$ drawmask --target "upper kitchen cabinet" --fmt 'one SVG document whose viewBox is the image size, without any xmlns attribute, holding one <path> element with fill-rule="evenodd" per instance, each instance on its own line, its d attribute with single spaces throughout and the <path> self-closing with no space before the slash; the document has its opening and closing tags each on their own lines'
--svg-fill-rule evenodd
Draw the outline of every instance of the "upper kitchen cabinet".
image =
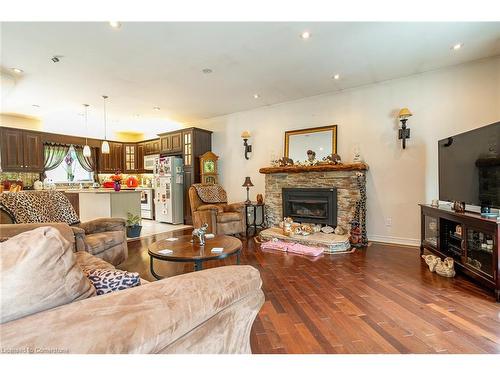
<svg viewBox="0 0 500 375">
<path fill-rule="evenodd" d="M 8 128 L 1 128 L 1 162 L 3 171 L 22 172 L 42 172 L 44 163 L 43 142 L 41 133 L 23 130 Z"/>
<path fill-rule="evenodd" d="M 125 144 L 123 145 L 124 157 L 124 173 L 133 173 L 138 172 L 139 168 L 138 167 L 138 160 L 137 149 L 138 145 L 134 143 L 135 144 Z"/>
<path fill-rule="evenodd" d="M 136 163 L 137 173 L 145 173 L 144 166 L 145 147 L 145 143 L 138 143 L 136 149 Z"/>
<path fill-rule="evenodd" d="M 160 139 L 156 139 L 155 140 L 145 141 L 138 144 L 144 146 L 144 155 L 160 154 Z"/>
<path fill-rule="evenodd" d="M 125 166 L 123 160 L 124 162 L 124 157 L 123 144 L 116 142 L 109 142 L 110 148 L 110 154 L 105 154 L 99 153 L 99 157 L 98 170 L 99 173 L 114 173 L 118 170 L 123 171 Z"/>
<path fill-rule="evenodd" d="M 160 153 L 165 154 L 178 154 L 182 153 L 182 132 L 173 132 L 171 133 L 167 133 L 159 134 L 160 138 Z"/>
</svg>

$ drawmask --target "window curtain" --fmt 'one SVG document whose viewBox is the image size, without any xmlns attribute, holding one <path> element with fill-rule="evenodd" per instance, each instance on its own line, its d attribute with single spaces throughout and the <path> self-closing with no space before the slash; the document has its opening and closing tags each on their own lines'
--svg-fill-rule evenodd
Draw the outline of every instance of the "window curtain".
<svg viewBox="0 0 500 375">
<path fill-rule="evenodd" d="M 83 146 L 77 145 L 73 145 L 75 152 L 77 158 L 80 164 L 86 171 L 95 173 L 93 175 L 94 181 L 97 181 L 97 164 L 96 160 L 97 160 L 96 148 L 92 147 L 90 147 L 91 151 L 91 156 L 86 158 L 83 154 Z"/>
<path fill-rule="evenodd" d="M 43 178 L 47 177 L 46 176 L 45 172 L 56 168 L 62 163 L 70 148 L 70 145 L 54 144 L 44 144 L 44 167 Z"/>
<path fill-rule="evenodd" d="M 83 146 L 79 145 L 73 145 L 76 155 L 76 156 L 79 162 L 84 169 L 89 172 L 95 172 L 96 164 L 95 159 L 96 161 L 95 155 L 96 157 L 95 148 L 91 148 L 91 156 L 86 158 L 83 154 Z"/>
</svg>

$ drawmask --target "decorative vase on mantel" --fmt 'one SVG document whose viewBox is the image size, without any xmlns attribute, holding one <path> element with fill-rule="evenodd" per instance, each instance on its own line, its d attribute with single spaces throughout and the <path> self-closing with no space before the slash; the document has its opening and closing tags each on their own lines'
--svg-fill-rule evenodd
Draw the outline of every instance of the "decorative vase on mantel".
<svg viewBox="0 0 500 375">
<path fill-rule="evenodd" d="M 117 193 L 118 192 L 121 190 L 121 185 L 119 181 L 115 181 L 114 184 L 114 189 Z"/>
</svg>

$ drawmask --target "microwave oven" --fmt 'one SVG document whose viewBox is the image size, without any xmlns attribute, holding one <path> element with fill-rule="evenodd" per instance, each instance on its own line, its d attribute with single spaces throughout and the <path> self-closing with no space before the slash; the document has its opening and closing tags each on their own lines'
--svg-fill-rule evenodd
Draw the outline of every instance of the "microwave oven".
<svg viewBox="0 0 500 375">
<path fill-rule="evenodd" d="M 159 154 L 154 154 L 156 155 L 148 155 L 144 156 L 144 169 L 152 172 L 154 171 L 156 160 L 160 159 L 159 158 Z"/>
</svg>

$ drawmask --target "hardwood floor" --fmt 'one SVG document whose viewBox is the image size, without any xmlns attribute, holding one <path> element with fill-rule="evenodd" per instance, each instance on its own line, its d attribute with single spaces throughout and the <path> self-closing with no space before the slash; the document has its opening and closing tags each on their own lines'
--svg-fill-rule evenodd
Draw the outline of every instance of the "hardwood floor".
<svg viewBox="0 0 500 375">
<path fill-rule="evenodd" d="M 324 256 L 316 260 L 299 256 L 262 251 L 253 239 L 243 240 L 242 264 L 249 264 L 260 270 L 266 300 L 252 328 L 251 341 L 253 353 L 500 353 L 500 304 L 495 303 L 492 294 L 460 275 L 448 280 L 430 272 L 419 256 L 419 249 L 375 244 L 351 254 Z M 170 237 L 172 232 L 129 243 L 129 259 L 120 268 L 139 272 L 144 279 L 153 280 L 149 270 L 148 244 L 156 239 Z M 168 276 L 191 271 L 194 266 L 161 262 L 157 271 Z M 223 261 L 206 262 L 205 268 L 234 263 L 235 259 L 229 258 Z M 180 230 L 176 235 L 190 232 Z"/>
</svg>

